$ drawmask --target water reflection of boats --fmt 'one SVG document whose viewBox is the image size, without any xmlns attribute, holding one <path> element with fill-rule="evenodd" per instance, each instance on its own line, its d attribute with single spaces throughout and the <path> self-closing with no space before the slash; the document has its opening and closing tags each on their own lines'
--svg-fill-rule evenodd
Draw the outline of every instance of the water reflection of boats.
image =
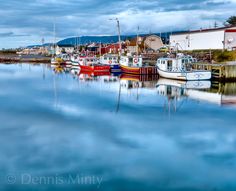
<svg viewBox="0 0 236 191">
<path fill-rule="evenodd" d="M 217 93 L 209 91 L 208 92 L 206 91 L 188 90 L 187 95 L 191 98 L 200 101 L 204 101 L 215 104 L 224 106 L 229 105 L 235 105 L 236 107 L 236 95 L 225 95 L 222 93 Z"/>
<path fill-rule="evenodd" d="M 211 87 L 211 81 L 205 80 L 207 81 L 185 81 L 175 80 L 160 78 L 157 83 L 157 86 L 163 85 L 168 86 L 175 86 L 180 88 L 191 89 L 206 89 Z"/>
<path fill-rule="evenodd" d="M 236 105 L 236 92 L 233 91 L 235 87 L 233 83 L 227 83 L 227 85 L 225 85 L 218 83 L 218 87 L 212 87 L 212 86 L 210 81 L 180 81 L 165 79 L 159 79 L 156 85 L 158 94 L 167 97 L 169 102 L 171 102 L 171 100 L 181 100 L 185 98 L 191 99 L 193 100 L 215 104 L 224 106 L 225 105 Z M 229 85 L 232 84 L 231 86 Z"/>
<path fill-rule="evenodd" d="M 173 111 L 176 112 L 182 105 L 184 100 L 189 97 L 188 92 L 190 90 L 206 90 L 210 88 L 211 86 L 211 82 L 209 81 L 181 81 L 166 79 L 160 78 L 156 84 L 157 92 L 159 95 L 167 97 L 167 103 L 164 104 L 164 108 L 168 108 L 169 113 L 170 115 L 171 109 L 172 107 L 173 109 Z"/>
<path fill-rule="evenodd" d="M 50 66 L 52 67 L 54 72 L 59 74 L 60 73 L 64 73 L 65 72 L 65 68 L 63 66 L 59 65 L 54 65 Z"/>
<path fill-rule="evenodd" d="M 81 70 L 78 68 L 73 68 L 71 69 L 71 73 L 74 77 L 78 77 L 81 81 L 82 80 L 88 81 L 97 79 L 97 77 L 100 77 L 105 76 L 110 77 L 111 75 L 112 74 L 108 71 L 85 71 Z"/>
<path fill-rule="evenodd" d="M 139 75 L 125 74 L 125 73 L 120 76 L 120 82 L 121 86 L 128 89 L 134 88 L 153 87 L 151 88 L 155 87 L 155 84 L 158 78 L 158 76 L 154 75 Z"/>
</svg>

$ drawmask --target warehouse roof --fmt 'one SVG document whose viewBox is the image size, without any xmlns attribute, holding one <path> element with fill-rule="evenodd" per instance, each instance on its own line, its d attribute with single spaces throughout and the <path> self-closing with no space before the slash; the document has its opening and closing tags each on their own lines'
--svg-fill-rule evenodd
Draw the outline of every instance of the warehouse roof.
<svg viewBox="0 0 236 191">
<path fill-rule="evenodd" d="M 226 27 L 213 28 L 207 29 L 191 30 L 193 31 L 178 32 L 174 33 L 171 35 L 176 35 L 189 34 L 194 33 L 207 32 L 211 32 L 224 30 L 231 29 L 236 29 L 236 26 L 229 26 L 231 27 L 226 26 Z"/>
</svg>

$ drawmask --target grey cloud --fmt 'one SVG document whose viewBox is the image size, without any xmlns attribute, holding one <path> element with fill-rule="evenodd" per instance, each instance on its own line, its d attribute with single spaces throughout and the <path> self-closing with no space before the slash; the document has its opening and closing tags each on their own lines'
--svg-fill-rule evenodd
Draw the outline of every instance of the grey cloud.
<svg viewBox="0 0 236 191">
<path fill-rule="evenodd" d="M 37 36 L 51 37 L 53 34 L 53 22 L 55 22 L 57 27 L 57 38 L 63 38 L 68 36 L 83 35 L 105 34 L 109 35 L 116 33 L 115 23 L 107 21 L 110 17 L 119 17 L 121 21 L 122 31 L 123 34 L 128 34 L 135 33 L 138 24 L 146 30 L 140 32 L 146 32 L 152 29 L 153 32 L 166 31 L 180 29 L 201 27 L 201 23 L 206 24 L 206 22 L 213 22 L 214 18 L 221 23 L 229 16 L 233 13 L 233 7 L 236 7 L 236 3 L 232 1 L 193 0 L 189 1 L 171 0 L 129 0 L 131 1 L 123 0 L 106 1 L 104 0 L 69 0 L 65 1 L 45 0 L 27 0 L 23 1 L 13 0 L 2 1 L 1 4 L 0 16 L 5 19 L 0 19 L 0 32 L 4 33 L 3 29 L 10 31 L 30 34 Z M 205 12 L 209 13 L 204 16 Z M 168 16 L 172 14 L 172 18 Z"/>
<path fill-rule="evenodd" d="M 0 33 L 0 38 L 3 37 L 26 37 L 31 35 L 28 34 L 16 34 L 12 32 L 7 32 L 5 33 Z"/>
</svg>

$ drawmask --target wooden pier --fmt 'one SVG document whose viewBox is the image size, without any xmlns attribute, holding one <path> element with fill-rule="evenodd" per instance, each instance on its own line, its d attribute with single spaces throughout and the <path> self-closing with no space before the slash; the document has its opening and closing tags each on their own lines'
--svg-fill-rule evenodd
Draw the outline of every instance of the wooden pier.
<svg viewBox="0 0 236 191">
<path fill-rule="evenodd" d="M 193 64 L 193 68 L 196 69 L 210 70 L 212 73 L 212 78 L 219 81 L 236 81 L 236 62 L 231 62 L 222 64 L 199 63 Z"/>
</svg>

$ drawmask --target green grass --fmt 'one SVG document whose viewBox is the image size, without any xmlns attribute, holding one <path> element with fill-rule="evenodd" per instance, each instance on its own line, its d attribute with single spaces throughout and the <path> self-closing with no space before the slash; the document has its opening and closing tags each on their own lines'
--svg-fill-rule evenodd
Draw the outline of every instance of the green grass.
<svg viewBox="0 0 236 191">
<path fill-rule="evenodd" d="M 217 51 L 213 53 L 213 59 L 218 62 L 219 62 L 235 61 L 236 59 L 236 51 L 230 51 L 224 50 L 226 51 Z"/>
<path fill-rule="evenodd" d="M 206 57 L 210 58 L 216 62 L 219 63 L 231 61 L 236 61 L 236 51 L 218 50 L 195 50 L 191 51 L 181 51 L 185 54 L 189 54 L 194 56 L 195 57 Z"/>
<path fill-rule="evenodd" d="M 0 54 L 16 54 L 16 50 L 0 50 Z"/>
</svg>

